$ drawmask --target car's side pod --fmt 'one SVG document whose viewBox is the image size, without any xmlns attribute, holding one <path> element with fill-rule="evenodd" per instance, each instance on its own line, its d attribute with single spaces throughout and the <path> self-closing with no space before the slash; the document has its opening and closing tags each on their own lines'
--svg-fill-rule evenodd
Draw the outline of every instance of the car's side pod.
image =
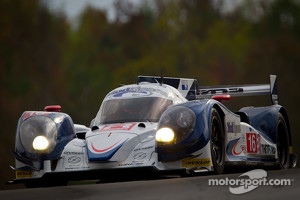
<svg viewBox="0 0 300 200">
<path fill-rule="evenodd" d="M 249 119 L 249 124 L 261 133 L 266 138 L 267 138 L 275 144 L 278 144 L 278 137 L 279 127 L 278 122 L 282 119 L 283 119 L 283 123 L 286 128 L 287 139 L 288 143 L 288 148 L 287 150 L 290 158 L 289 159 L 289 167 L 294 167 L 296 164 L 297 160 L 297 156 L 293 153 L 292 144 L 292 137 L 291 133 L 290 124 L 287 112 L 285 108 L 279 105 L 270 105 L 272 106 L 258 107 L 245 107 L 239 110 L 239 112 L 244 113 L 246 114 L 248 119 Z"/>
</svg>

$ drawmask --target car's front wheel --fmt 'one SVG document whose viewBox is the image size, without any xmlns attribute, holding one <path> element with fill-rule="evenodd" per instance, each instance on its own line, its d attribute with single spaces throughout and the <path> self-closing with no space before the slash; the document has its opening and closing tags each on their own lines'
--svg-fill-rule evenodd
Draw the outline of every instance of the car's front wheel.
<svg viewBox="0 0 300 200">
<path fill-rule="evenodd" d="M 218 174 L 222 174 L 224 170 L 225 166 L 225 141 L 224 130 L 222 122 L 220 116 L 218 112 L 214 107 L 211 112 L 210 125 L 210 137 L 211 155 L 214 171 Z"/>
</svg>

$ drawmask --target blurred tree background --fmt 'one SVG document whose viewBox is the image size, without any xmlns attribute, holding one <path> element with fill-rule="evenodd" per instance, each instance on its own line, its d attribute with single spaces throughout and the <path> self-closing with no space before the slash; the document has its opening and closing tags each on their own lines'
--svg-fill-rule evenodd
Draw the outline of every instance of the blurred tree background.
<svg viewBox="0 0 300 200">
<path fill-rule="evenodd" d="M 300 80 L 300 68 L 296 65 L 300 64 L 300 0 L 265 0 L 257 1 L 245 0 L 231 12 L 223 12 L 224 1 L 220 0 L 175 0 L 153 1 L 151 5 L 145 3 L 138 9 L 134 9 L 129 2 L 120 0 L 115 2 L 117 16 L 115 21 L 109 21 L 104 11 L 90 7 L 86 8 L 79 18 L 78 25 L 74 28 L 63 13 L 51 12 L 43 2 L 38 0 L 0 0 L 0 69 L 1 81 L 0 85 L 1 105 L 0 119 L 2 131 L 0 133 L 0 189 L 5 188 L 4 182 L 14 178 L 14 173 L 8 166 L 14 164 L 13 152 L 16 126 L 19 116 L 26 110 L 42 110 L 48 104 L 61 104 L 64 111 L 73 118 L 74 122 L 88 125 L 95 116 L 103 98 L 109 91 L 121 84 L 135 83 L 138 75 L 160 75 L 161 68 L 165 68 L 164 76 L 189 77 L 198 79 L 200 85 L 268 83 L 270 74 L 277 74 L 279 83 L 279 103 L 285 106 L 289 114 L 294 142 L 294 150 L 300 154 L 300 138 L 297 133 L 300 128 L 298 117 L 300 110 L 298 105 Z M 261 103 L 260 98 L 243 101 L 248 105 Z M 231 103 L 232 109 L 238 109 L 239 104 Z"/>
</svg>

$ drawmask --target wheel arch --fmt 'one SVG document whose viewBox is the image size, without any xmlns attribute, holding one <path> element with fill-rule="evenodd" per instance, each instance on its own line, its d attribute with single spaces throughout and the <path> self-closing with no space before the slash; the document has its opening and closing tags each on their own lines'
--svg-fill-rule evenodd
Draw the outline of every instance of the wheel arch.
<svg viewBox="0 0 300 200">
<path fill-rule="evenodd" d="M 288 130 L 289 145 L 291 148 L 292 144 L 292 137 L 291 133 L 290 124 L 287 112 L 285 108 L 283 107 L 282 106 L 279 110 L 279 113 L 283 116 Z"/>
<path fill-rule="evenodd" d="M 214 104 L 212 108 L 215 108 L 217 111 L 221 119 L 223 128 L 225 132 L 225 114 L 220 105 L 216 104 Z"/>
</svg>

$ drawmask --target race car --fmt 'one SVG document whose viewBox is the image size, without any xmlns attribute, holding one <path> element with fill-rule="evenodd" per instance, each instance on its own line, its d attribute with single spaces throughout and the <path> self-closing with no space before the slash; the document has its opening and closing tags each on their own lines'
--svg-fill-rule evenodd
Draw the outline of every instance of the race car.
<svg viewBox="0 0 300 200">
<path fill-rule="evenodd" d="M 292 139 L 287 112 L 284 107 L 278 105 L 277 82 L 276 75 L 271 75 L 269 84 L 246 85 L 209 87 L 198 87 L 197 79 L 148 76 L 139 76 L 136 84 L 125 85 L 117 88 L 108 93 L 103 100 L 99 110 L 89 127 L 73 123 L 72 119 L 68 114 L 61 112 L 61 105 L 46 106 L 44 111 L 25 111 L 20 117 L 17 125 L 14 154 L 15 158 L 15 166 L 16 178 L 10 183 L 23 183 L 28 187 L 64 185 L 73 180 L 79 180 L 102 179 L 115 177 L 156 174 L 177 174 L 181 175 L 205 172 L 211 172 L 222 175 L 230 166 L 273 166 L 280 169 L 285 169 L 296 165 L 297 158 L 292 149 Z M 229 110 L 222 102 L 233 97 L 247 95 L 270 95 L 272 100 L 271 105 L 262 107 L 244 107 L 234 112 Z"/>
</svg>

